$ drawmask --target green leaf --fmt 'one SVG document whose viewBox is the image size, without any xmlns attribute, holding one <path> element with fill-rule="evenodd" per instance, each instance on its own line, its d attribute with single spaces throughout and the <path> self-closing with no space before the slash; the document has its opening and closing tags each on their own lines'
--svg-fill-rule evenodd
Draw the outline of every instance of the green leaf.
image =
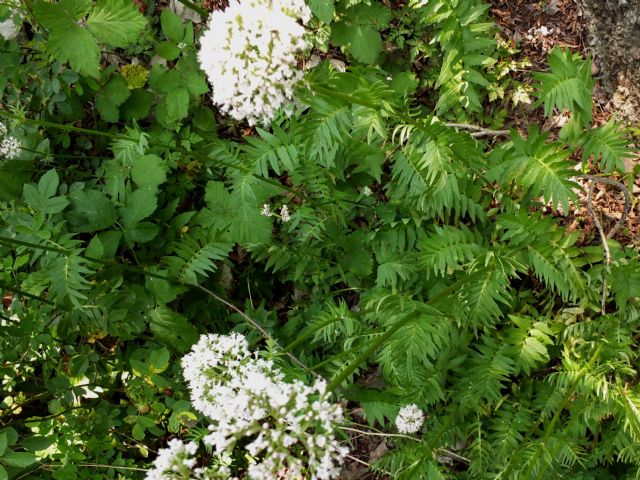
<svg viewBox="0 0 640 480">
<path fill-rule="evenodd" d="M 119 119 L 119 106 L 121 105 L 130 97 L 131 93 L 124 79 L 120 76 L 115 76 L 106 84 L 102 91 L 98 96 L 96 100 L 96 106 L 102 119 L 108 122 L 117 122 Z"/>
<path fill-rule="evenodd" d="M 184 83 L 188 90 L 190 94 L 195 96 L 204 94 L 209 92 L 209 86 L 202 73 L 198 71 L 187 71 L 184 75 Z"/>
<path fill-rule="evenodd" d="M 38 190 L 40 194 L 43 198 L 47 199 L 54 196 L 57 190 L 59 183 L 59 178 L 57 173 L 55 169 L 50 170 L 41 177 L 38 184 Z"/>
<path fill-rule="evenodd" d="M 171 91 L 166 95 L 165 99 L 167 111 L 167 115 L 170 122 L 179 120 L 186 117 L 188 113 L 189 101 L 189 93 L 187 89 L 183 87 Z"/>
<path fill-rule="evenodd" d="M 24 468 L 29 466 L 35 463 L 37 459 L 33 453 L 25 452 L 19 452 L 7 451 L 1 460 L 5 465 L 15 467 Z"/>
<path fill-rule="evenodd" d="M 172 61 L 179 57 L 180 53 L 180 49 L 178 47 L 174 42 L 168 41 L 164 41 L 157 44 L 156 49 L 157 54 L 163 58 L 167 60 Z"/>
<path fill-rule="evenodd" d="M 100 65 L 100 48 L 90 33 L 85 29 L 73 23 L 68 23 L 64 27 L 55 29 L 50 32 L 47 48 L 57 60 L 63 63 L 69 62 L 70 66 L 78 73 L 96 78 L 100 75 L 99 69 Z"/>
<path fill-rule="evenodd" d="M 133 166 L 131 170 L 132 180 L 140 187 L 150 187 L 154 188 L 166 181 L 166 166 L 162 159 L 156 155 L 151 154 L 140 157 L 134 160 Z"/>
<path fill-rule="evenodd" d="M 313 14 L 321 21 L 327 24 L 331 23 L 335 10 L 334 0 L 308 0 L 308 4 Z"/>
<path fill-rule="evenodd" d="M 181 352 L 188 350 L 197 340 L 198 336 L 197 330 L 189 323 L 185 317 L 173 311 L 165 306 L 159 306 L 150 312 L 150 328 L 155 337 L 160 341 L 164 342 Z"/>
<path fill-rule="evenodd" d="M 43 436 L 35 436 L 29 437 L 21 443 L 24 448 L 33 452 L 40 451 L 44 450 L 54 443 L 54 439 Z"/>
<path fill-rule="evenodd" d="M 145 432 L 143 427 L 138 423 L 137 423 L 133 426 L 132 430 L 132 434 L 133 438 L 139 441 L 143 440 L 145 437 Z"/>
<path fill-rule="evenodd" d="M 184 35 L 184 27 L 181 18 L 176 14 L 168 9 L 164 9 L 161 14 L 160 18 L 162 31 L 169 39 L 175 42 L 182 42 Z"/>
<path fill-rule="evenodd" d="M 0 480 L 7 480 L 9 479 L 8 474 L 5 468 L 1 465 L 0 466 Z"/>
<path fill-rule="evenodd" d="M 102 42 L 118 48 L 123 48 L 136 41 L 146 26 L 146 20 L 133 2 L 125 0 L 98 0 L 98 2 L 90 14 L 87 20 L 88 29 Z"/>
<path fill-rule="evenodd" d="M 382 44 L 382 40 L 378 31 L 372 27 L 367 25 L 350 25 L 344 22 L 340 22 L 333 25 L 332 32 L 332 41 L 339 46 L 347 46 L 349 51 L 355 59 L 363 63 L 371 64 L 375 62 L 381 52 Z"/>
<path fill-rule="evenodd" d="M 122 232 L 118 231 L 107 231 L 99 233 L 92 238 L 85 252 L 87 256 L 102 259 L 114 259 L 120 240 L 122 237 Z"/>
<path fill-rule="evenodd" d="M 139 120 L 144 118 L 148 115 L 154 100 L 154 96 L 150 91 L 142 89 L 136 89 L 131 91 L 131 96 L 120 106 L 120 114 L 124 120 Z"/>
<path fill-rule="evenodd" d="M 150 188 L 139 188 L 127 197 L 127 206 L 120 209 L 120 214 L 123 220 L 125 228 L 129 228 L 134 226 L 134 224 L 150 216 L 157 209 L 157 193 L 155 189 Z"/>
<path fill-rule="evenodd" d="M 70 194 L 73 209 L 69 214 L 70 222 L 75 225 L 76 231 L 81 232 L 91 232 L 104 229 L 113 225 L 117 219 L 115 208 L 109 198 L 103 193 L 96 190 L 89 190 L 87 191 L 75 191 Z"/>
<path fill-rule="evenodd" d="M 4 433 L 0 433 L 0 456 L 2 456 L 6 450 L 8 446 L 8 441 L 6 433 L 2 432 Z"/>
</svg>

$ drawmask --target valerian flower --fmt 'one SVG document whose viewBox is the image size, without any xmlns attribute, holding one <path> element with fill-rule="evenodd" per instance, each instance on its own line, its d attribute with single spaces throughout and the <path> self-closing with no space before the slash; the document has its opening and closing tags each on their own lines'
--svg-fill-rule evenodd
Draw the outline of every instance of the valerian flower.
<svg viewBox="0 0 640 480">
<path fill-rule="evenodd" d="M 280 211 L 280 215 L 282 222 L 289 222 L 291 219 L 290 213 L 287 204 L 283 205 Z"/>
<path fill-rule="evenodd" d="M 9 136 L 3 139 L 0 143 L 0 157 L 6 159 L 13 159 L 18 157 L 20 153 L 21 149 L 21 143 L 17 138 Z"/>
<path fill-rule="evenodd" d="M 414 404 L 410 404 L 401 408 L 395 421 L 398 432 L 407 434 L 411 433 L 415 433 L 419 431 L 424 421 L 424 414 L 421 409 Z"/>
<path fill-rule="evenodd" d="M 213 450 L 215 456 L 220 459 L 229 458 L 236 448 L 245 448 L 247 457 L 252 459 L 246 469 L 248 479 L 276 479 L 293 480 L 302 478 L 329 480 L 337 478 L 348 450 L 335 437 L 336 425 L 343 420 L 341 406 L 330 402 L 325 382 L 321 379 L 309 386 L 298 380 L 286 381 L 282 372 L 272 361 L 259 358 L 250 352 L 245 337 L 236 333 L 228 335 L 203 335 L 182 362 L 184 376 L 190 390 L 192 405 L 210 420 L 209 433 L 202 441 Z M 163 472 L 162 468 L 173 468 L 179 460 L 179 470 L 185 465 L 185 457 L 191 465 L 191 458 L 184 453 L 187 447 L 174 442 L 170 453 L 162 451 L 163 460 L 156 460 L 156 471 Z M 194 469 L 194 479 L 210 473 L 209 469 Z M 164 479 L 160 476 L 147 476 L 149 480 Z M 216 474 L 220 473 L 220 467 L 215 467 Z"/>
<path fill-rule="evenodd" d="M 297 66 L 298 60 L 297 55 L 309 46 L 304 39 L 305 29 L 299 22 L 306 24 L 311 17 L 311 12 L 303 0 L 248 0 L 241 2 L 232 0 L 225 10 L 214 11 L 211 15 L 207 29 L 201 37 L 198 59 L 212 86 L 212 100 L 221 110 L 238 120 L 247 120 L 250 125 L 269 123 L 280 108 L 291 111 L 294 98 L 294 86 L 303 76 Z"/>
</svg>

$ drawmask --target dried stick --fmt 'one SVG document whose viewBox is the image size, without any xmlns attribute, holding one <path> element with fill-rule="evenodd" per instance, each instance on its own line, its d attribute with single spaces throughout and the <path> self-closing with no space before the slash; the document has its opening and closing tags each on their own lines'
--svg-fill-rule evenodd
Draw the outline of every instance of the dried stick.
<svg viewBox="0 0 640 480">
<path fill-rule="evenodd" d="M 453 123 L 447 123 L 446 126 L 450 128 L 454 128 L 462 130 L 469 130 L 473 132 L 469 134 L 473 137 L 478 138 L 488 136 L 505 136 L 510 134 L 510 130 L 494 130 L 474 125 L 469 124 Z"/>
<path fill-rule="evenodd" d="M 605 311 L 607 291 L 606 275 L 610 270 L 611 256 L 608 241 L 621 227 L 624 223 L 631 207 L 631 200 L 629 190 L 620 182 L 606 177 L 584 174 L 578 176 L 590 180 L 587 197 L 587 208 L 594 221 L 597 230 L 601 238 L 605 255 L 605 269 L 602 280 L 603 281 L 601 299 L 601 309 L 604 314 Z M 625 200 L 625 204 L 620 218 L 608 234 L 605 234 L 604 229 L 596 212 L 592 200 L 595 183 L 605 183 L 613 186 L 624 193 Z"/>
</svg>

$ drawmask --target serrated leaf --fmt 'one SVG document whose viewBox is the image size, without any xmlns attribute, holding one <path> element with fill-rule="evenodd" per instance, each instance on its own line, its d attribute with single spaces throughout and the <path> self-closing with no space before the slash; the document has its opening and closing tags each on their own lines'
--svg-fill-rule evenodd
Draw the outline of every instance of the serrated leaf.
<svg viewBox="0 0 640 480">
<path fill-rule="evenodd" d="M 50 198 L 54 196 L 57 190 L 59 183 L 59 178 L 55 168 L 45 173 L 40 179 L 38 185 L 38 190 L 41 196 L 46 199 Z"/>
<path fill-rule="evenodd" d="M 157 193 L 155 189 L 147 188 L 139 188 L 127 197 L 127 206 L 120 209 L 120 212 L 125 228 L 133 227 L 135 223 L 139 222 L 152 214 L 155 210 L 157 206 Z"/>
<path fill-rule="evenodd" d="M 172 61 L 176 59 L 180 54 L 180 50 L 177 45 L 173 42 L 169 41 L 164 41 L 157 44 L 156 49 L 157 54 L 161 57 L 167 60 Z"/>
<path fill-rule="evenodd" d="M 169 122 L 177 121 L 187 116 L 189 104 L 189 94 L 187 89 L 182 87 L 183 88 L 178 88 L 168 93 L 165 98 L 167 113 L 167 117 Z"/>
<path fill-rule="evenodd" d="M 120 107 L 120 114 L 124 120 L 137 120 L 145 118 L 149 114 L 154 98 L 153 94 L 150 91 L 142 89 L 136 89 L 131 91 L 131 95 Z"/>
<path fill-rule="evenodd" d="M 100 50 L 98 45 L 90 33 L 85 29 L 71 22 L 62 28 L 56 28 L 50 32 L 47 48 L 57 60 L 63 63 L 69 62 L 70 66 L 78 73 L 96 78 L 99 78 L 100 56 Z"/>
<path fill-rule="evenodd" d="M 162 31 L 167 37 L 175 42 L 179 42 L 183 40 L 184 34 L 184 27 L 181 18 L 176 14 L 168 9 L 164 9 L 161 14 L 160 18 Z"/>
<path fill-rule="evenodd" d="M 123 77 L 117 76 L 111 79 L 105 86 L 96 100 L 96 106 L 102 119 L 109 122 L 117 122 L 119 119 L 119 106 L 121 105 L 130 97 L 131 93 Z"/>
<path fill-rule="evenodd" d="M 154 188 L 166 181 L 166 167 L 162 159 L 156 155 L 151 154 L 135 159 L 131 171 L 133 181 L 139 186 L 153 187 Z"/>
<path fill-rule="evenodd" d="M 146 20 L 133 2 L 125 0 L 99 0 L 87 19 L 87 27 L 97 39 L 104 43 L 120 48 L 126 47 L 130 44 L 136 42 L 140 34 L 144 29 L 146 25 Z"/>
<path fill-rule="evenodd" d="M 308 4 L 312 12 L 318 19 L 327 24 L 331 23 L 335 10 L 334 0 L 308 0 Z"/>
</svg>

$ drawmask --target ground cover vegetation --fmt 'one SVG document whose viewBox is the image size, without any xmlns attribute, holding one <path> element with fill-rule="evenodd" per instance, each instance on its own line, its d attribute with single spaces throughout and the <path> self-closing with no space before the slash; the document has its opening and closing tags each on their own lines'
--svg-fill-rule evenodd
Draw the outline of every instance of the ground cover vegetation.
<svg viewBox="0 0 640 480">
<path fill-rule="evenodd" d="M 366 478 L 421 479 L 628 479 L 640 476 L 640 389 L 637 378 L 640 313 L 640 266 L 637 240 L 622 243 L 611 238 L 626 225 L 602 216 L 592 202 L 592 185 L 602 182 L 624 194 L 625 212 L 634 206 L 626 186 L 637 172 L 625 171 L 625 160 L 635 154 L 625 130 L 614 119 L 600 126 L 593 122 L 591 62 L 564 48 L 549 51 L 547 71 L 533 73 L 533 84 L 520 81 L 526 61 L 514 61 L 515 45 L 500 34 L 483 0 L 245 0 L 241 2 L 124 0 L 5 0 L 0 7 L 0 213 L 1 311 L 0 479 Z M 562 226 L 563 214 L 585 200 L 598 232 L 588 240 Z M 563 115 L 563 127 L 552 131 L 534 122 L 510 129 L 509 115 L 526 107 L 548 117 Z"/>
</svg>

